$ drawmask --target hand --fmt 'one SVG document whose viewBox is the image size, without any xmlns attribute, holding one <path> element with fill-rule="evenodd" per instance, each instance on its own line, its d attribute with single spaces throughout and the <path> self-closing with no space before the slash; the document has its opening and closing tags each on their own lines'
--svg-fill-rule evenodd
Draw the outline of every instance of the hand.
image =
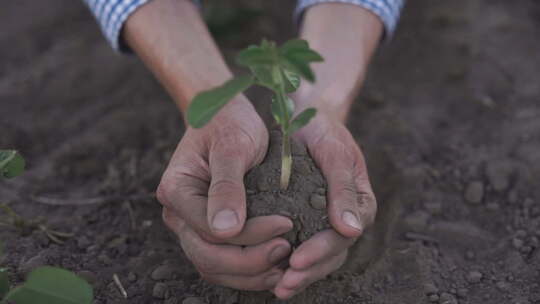
<svg viewBox="0 0 540 304">
<path fill-rule="evenodd" d="M 321 170 L 328 183 L 328 211 L 330 223 L 334 229 L 326 230 L 318 233 L 302 244 L 295 250 L 290 259 L 290 267 L 273 290 L 276 296 L 282 299 L 287 299 L 300 292 L 312 283 L 323 278 L 340 267 L 345 262 L 348 249 L 369 225 L 373 223 L 375 217 L 377 206 L 375 197 L 371 188 L 363 155 L 351 134 L 342 123 L 332 119 L 323 113 L 318 113 L 315 119 L 304 128 L 297 132 L 294 136 L 306 145 L 310 154 Z"/>
<path fill-rule="evenodd" d="M 198 270 L 203 278 L 213 283 L 244 290 L 271 290 L 282 277 L 284 271 L 275 266 L 289 254 L 291 249 L 288 241 L 276 237 L 292 229 L 292 222 L 287 218 L 280 216 L 268 216 L 252 218 L 246 222 L 246 200 L 243 179 L 246 172 L 264 159 L 268 144 L 268 134 L 264 124 L 248 101 L 244 100 L 231 102 L 207 125 L 201 129 L 188 128 L 177 148 L 163 176 L 157 192 L 158 200 L 164 205 L 163 214 L 164 223 L 180 238 L 182 249 Z"/>
</svg>

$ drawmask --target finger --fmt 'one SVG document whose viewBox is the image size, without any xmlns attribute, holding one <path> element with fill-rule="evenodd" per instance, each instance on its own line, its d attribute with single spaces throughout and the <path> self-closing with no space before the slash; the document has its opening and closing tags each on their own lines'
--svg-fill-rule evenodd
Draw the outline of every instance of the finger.
<svg viewBox="0 0 540 304">
<path fill-rule="evenodd" d="M 377 211 L 377 202 L 368 177 L 367 170 L 364 163 L 362 168 L 360 168 L 361 172 L 358 173 L 355 179 L 355 181 L 358 191 L 358 211 L 360 222 L 364 224 L 364 228 L 365 227 L 372 225 L 375 220 L 376 215 Z"/>
<path fill-rule="evenodd" d="M 292 269 L 288 269 L 282 279 L 273 290 L 274 294 L 279 298 L 285 300 L 301 292 L 310 285 L 315 282 L 324 278 L 329 274 L 340 268 L 346 260 L 347 252 L 345 251 L 336 256 L 333 257 L 323 263 L 316 265 L 305 270 L 300 271 Z"/>
<path fill-rule="evenodd" d="M 275 288 L 276 284 L 283 278 L 284 271 L 276 268 L 273 268 L 261 274 L 253 276 L 224 275 L 219 274 L 203 276 L 203 279 L 211 283 L 228 287 L 240 290 L 260 291 L 265 290 L 269 290 Z"/>
<path fill-rule="evenodd" d="M 247 220 L 242 231 L 234 237 L 226 240 L 218 239 L 212 236 L 207 228 L 206 217 L 203 224 L 198 226 L 204 226 L 203 229 L 193 228 L 199 235 L 202 239 L 215 244 L 229 244 L 246 246 L 259 244 L 265 242 L 281 235 L 287 232 L 293 228 L 293 223 L 289 218 L 277 215 L 270 216 L 264 216 L 251 218 Z M 170 208 L 164 207 L 163 212 L 163 221 L 169 229 L 176 231 L 182 220 L 182 218 L 174 213 Z M 194 222 L 188 222 L 189 226 Z"/>
<path fill-rule="evenodd" d="M 180 236 L 180 241 L 184 251 L 200 272 L 207 275 L 212 274 L 245 275 L 255 275 L 266 271 L 288 256 L 291 250 L 289 243 L 285 239 L 277 238 L 259 245 L 246 247 L 231 245 L 215 245 L 207 242 L 202 239 L 192 230 L 186 224 L 181 224 L 174 232 Z"/>
<path fill-rule="evenodd" d="M 210 154 L 209 162 L 211 178 L 210 186 L 208 191 L 207 220 L 213 235 L 219 238 L 229 238 L 238 234 L 242 229 L 246 216 L 246 195 L 243 180 L 246 169 L 246 162 L 242 159 L 242 155 L 245 155 L 245 151 L 239 151 L 237 146 L 236 148 L 233 143 L 228 143 L 226 147 L 215 148 Z"/>
<path fill-rule="evenodd" d="M 296 270 L 304 270 L 328 259 L 344 251 L 352 245 L 357 240 L 354 238 L 346 238 L 341 235 L 332 229 L 328 229 L 318 233 L 300 245 L 293 253 L 290 259 L 290 267 Z"/>
<path fill-rule="evenodd" d="M 358 193 L 355 181 L 355 167 L 361 160 L 361 153 L 351 137 L 349 145 L 342 140 L 332 139 L 318 144 L 314 149 L 312 154 L 321 169 L 328 184 L 328 210 L 330 222 L 334 228 L 345 237 L 358 237 L 362 232 L 365 226 L 360 221 L 360 215 L 358 205 Z"/>
</svg>

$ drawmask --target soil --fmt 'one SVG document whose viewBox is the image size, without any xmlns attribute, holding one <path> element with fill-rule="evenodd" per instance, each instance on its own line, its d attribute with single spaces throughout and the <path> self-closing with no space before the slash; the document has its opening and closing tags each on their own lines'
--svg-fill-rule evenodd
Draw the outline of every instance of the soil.
<svg viewBox="0 0 540 304">
<path fill-rule="evenodd" d="M 540 304 L 540 105 L 540 2 L 533 0 L 512 1 L 496 0 L 409 0 L 392 43 L 383 45 L 372 65 L 361 95 L 351 111 L 348 126 L 364 151 L 380 209 L 374 226 L 350 252 L 347 266 L 317 283 L 288 303 L 348 303 L 381 304 L 454 303 Z M 161 221 L 161 209 L 153 194 L 167 163 L 185 128 L 169 97 L 137 59 L 114 54 L 100 34 L 97 26 L 82 2 L 69 0 L 32 1 L 21 0 L 4 2 L 0 14 L 0 82 L 1 126 L 0 147 L 16 148 L 27 158 L 29 171 L 20 178 L 0 182 L 0 199 L 28 219 L 41 217 L 50 228 L 75 234 L 61 245 L 51 241 L 40 230 L 24 234 L 2 227 L 0 239 L 6 246 L 3 261 L 14 284 L 20 283 L 29 270 L 44 264 L 68 268 L 87 278 L 95 287 L 96 303 L 186 303 L 237 303 L 246 300 L 242 293 L 204 283 Z M 245 18 L 235 30 L 218 36 L 218 41 L 228 58 L 249 43 L 259 42 L 261 37 L 282 41 L 293 36 L 292 2 L 238 0 L 238 4 L 258 13 L 257 18 Z M 248 95 L 269 122 L 271 118 L 266 112 L 270 98 L 265 91 L 252 90 Z M 129 299 L 124 299 L 112 281 L 116 272 L 127 291 Z M 261 294 L 259 302 L 281 303 Z"/>
<path fill-rule="evenodd" d="M 326 208 L 326 182 L 321 173 L 309 155 L 305 146 L 293 139 L 291 141 L 291 149 L 293 162 L 289 187 L 285 191 L 280 190 L 281 155 L 282 137 L 280 131 L 271 131 L 269 147 L 265 160 L 261 164 L 249 171 L 245 178 L 245 182 L 247 194 L 247 217 L 261 216 L 279 214 L 290 218 L 293 222 L 294 228 L 283 236 L 294 248 L 299 246 L 301 242 L 307 240 L 317 232 L 330 228 Z"/>
</svg>

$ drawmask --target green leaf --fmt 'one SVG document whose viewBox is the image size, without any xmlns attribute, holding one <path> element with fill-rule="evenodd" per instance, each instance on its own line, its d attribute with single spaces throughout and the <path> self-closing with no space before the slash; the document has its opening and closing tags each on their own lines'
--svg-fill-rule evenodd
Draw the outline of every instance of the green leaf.
<svg viewBox="0 0 540 304">
<path fill-rule="evenodd" d="M 288 58 L 294 57 L 295 59 L 306 63 L 323 61 L 322 56 L 312 49 L 309 46 L 307 41 L 299 39 L 295 39 L 287 42 L 280 47 L 279 51 L 282 56 Z"/>
<path fill-rule="evenodd" d="M 0 269 L 0 300 L 8 293 L 9 289 L 9 281 L 7 271 L 4 269 Z"/>
<path fill-rule="evenodd" d="M 31 272 L 27 280 L 23 285 L 16 288 L 9 292 L 5 299 L 18 304 L 90 304 L 93 302 L 93 293 L 92 288 L 88 283 L 71 272 L 62 269 L 46 266 L 37 269 Z"/>
<path fill-rule="evenodd" d="M 287 134 L 289 135 L 308 124 L 311 119 L 316 115 L 316 109 L 314 108 L 308 108 L 302 112 L 294 118 L 290 125 L 289 130 L 287 130 Z"/>
<path fill-rule="evenodd" d="M 299 75 L 287 70 L 283 70 L 284 77 L 285 81 L 285 92 L 287 93 L 291 93 L 296 91 L 300 85 L 300 77 Z"/>
<path fill-rule="evenodd" d="M 270 89 L 274 90 L 276 86 L 274 82 L 272 77 L 271 68 L 268 66 L 259 65 L 261 66 L 255 66 L 251 67 L 251 70 L 257 79 L 258 83 L 259 84 L 269 88 Z"/>
<path fill-rule="evenodd" d="M 282 63 L 286 69 L 301 76 L 307 80 L 311 82 L 315 82 L 315 77 L 313 72 L 311 68 L 310 68 L 308 64 L 300 60 L 298 60 L 293 57 L 289 58 L 284 58 L 282 62 Z"/>
<path fill-rule="evenodd" d="M 284 116 L 278 103 L 278 101 L 273 98 L 272 97 L 271 110 L 272 114 L 277 124 L 282 125 L 283 125 L 283 122 L 282 117 Z"/>
<path fill-rule="evenodd" d="M 13 150 L 0 150 L 0 176 L 7 178 L 12 178 L 17 176 L 23 173 L 25 166 L 25 161 L 22 157 L 17 151 Z"/>
<path fill-rule="evenodd" d="M 303 49 L 309 49 L 309 45 L 307 41 L 302 39 L 291 39 L 284 43 L 279 49 L 280 53 L 284 53 L 288 52 L 292 50 Z"/>
<path fill-rule="evenodd" d="M 223 85 L 210 90 L 199 93 L 192 101 L 187 112 L 187 120 L 190 125 L 195 128 L 200 128 L 210 121 L 215 114 L 229 101 L 237 95 L 251 86 L 254 80 L 251 76 L 242 76 L 232 79 L 223 84 Z"/>
<path fill-rule="evenodd" d="M 293 113 L 294 113 L 295 107 L 294 101 L 290 98 L 286 96 L 285 100 L 285 104 L 288 116 L 288 117 L 292 117 Z"/>
<path fill-rule="evenodd" d="M 264 48 L 256 46 L 252 46 L 242 51 L 236 56 L 236 61 L 239 65 L 249 67 L 253 67 L 259 65 L 272 65 L 275 61 L 271 50 L 267 48 Z"/>
</svg>

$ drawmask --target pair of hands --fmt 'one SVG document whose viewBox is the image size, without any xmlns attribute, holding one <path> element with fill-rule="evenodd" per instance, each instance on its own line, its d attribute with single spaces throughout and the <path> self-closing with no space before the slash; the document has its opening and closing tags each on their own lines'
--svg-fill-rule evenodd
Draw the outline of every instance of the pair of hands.
<svg viewBox="0 0 540 304">
<path fill-rule="evenodd" d="M 204 279 L 213 283 L 243 290 L 271 290 L 278 298 L 288 299 L 340 267 L 346 259 L 348 249 L 374 219 L 376 211 L 376 202 L 369 181 L 363 156 L 360 149 L 343 123 L 334 120 L 320 111 L 312 122 L 296 133 L 294 137 L 304 143 L 328 182 L 328 215 L 333 228 L 318 233 L 300 246 L 291 254 L 291 245 L 279 236 L 292 228 L 293 224 L 288 218 L 276 215 L 246 219 L 246 197 L 243 179 L 248 170 L 263 161 L 268 145 L 268 132 L 263 122 L 247 100 L 241 98 L 229 104 L 203 129 L 188 128 L 177 148 L 164 174 L 157 192 L 158 200 L 164 205 L 163 214 L 164 223 L 180 238 L 182 248 Z M 283 269 L 279 266 L 284 259 L 289 257 L 289 269 Z"/>
</svg>

